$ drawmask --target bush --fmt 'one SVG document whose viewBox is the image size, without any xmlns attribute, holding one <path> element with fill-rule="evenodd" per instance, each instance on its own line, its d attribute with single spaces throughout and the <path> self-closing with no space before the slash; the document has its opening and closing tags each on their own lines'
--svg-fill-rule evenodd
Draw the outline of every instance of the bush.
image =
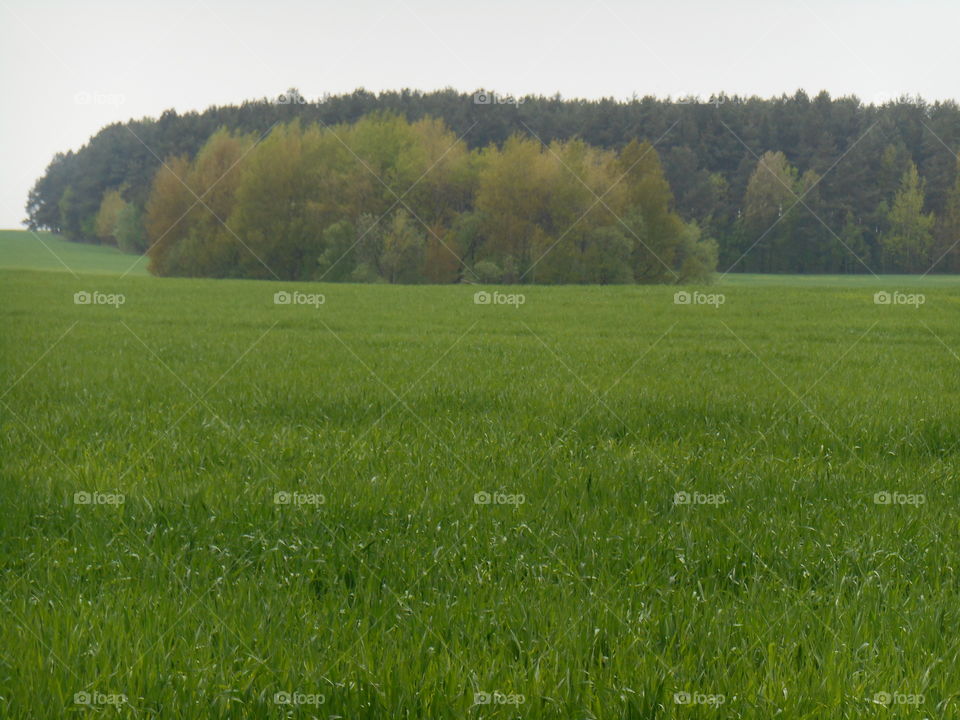
<svg viewBox="0 0 960 720">
<path fill-rule="evenodd" d="M 142 220 L 142 215 L 138 208 L 132 203 L 126 203 L 118 212 L 113 234 L 120 249 L 125 252 L 134 253 L 144 253 L 147 249 L 147 239 Z"/>
<path fill-rule="evenodd" d="M 481 283 L 498 283 L 502 281 L 503 277 L 503 272 L 498 265 L 491 261 L 484 260 L 475 264 L 473 270 L 477 277 Z"/>
<path fill-rule="evenodd" d="M 679 283 L 705 283 L 711 281 L 716 270 L 718 260 L 719 246 L 713 238 L 703 238 L 700 227 L 694 222 L 690 222 L 682 234 L 677 253 L 679 264 Z"/>
</svg>

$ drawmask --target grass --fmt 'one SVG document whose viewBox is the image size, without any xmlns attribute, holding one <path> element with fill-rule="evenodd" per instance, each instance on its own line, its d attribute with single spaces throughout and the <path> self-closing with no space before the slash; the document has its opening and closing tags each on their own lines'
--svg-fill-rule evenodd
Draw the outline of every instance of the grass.
<svg viewBox="0 0 960 720">
<path fill-rule="evenodd" d="M 475 305 L 472 288 L 326 285 L 117 277 L 0 270 L 2 400 L 0 416 L 0 717 L 265 718 L 845 718 L 958 717 L 960 596 L 956 445 L 960 439 L 960 297 L 931 283 L 921 308 L 872 303 L 883 283 L 815 287 L 738 284 L 701 290 L 726 294 L 721 307 L 675 305 L 670 287 L 526 288 L 523 306 Z M 320 307 L 273 304 L 279 290 L 325 294 Z M 122 306 L 73 304 L 78 290 L 125 296 Z M 276 693 L 296 693 L 301 704 L 280 704 Z M 477 503 L 486 491 L 514 503 Z M 881 492 L 900 493 L 890 505 L 874 501 Z M 478 693 L 499 693 L 490 704 L 474 704 Z"/>
<path fill-rule="evenodd" d="M 142 276 L 147 275 L 145 258 L 126 254 L 114 247 L 70 242 L 57 235 L 47 232 L 33 232 L 18 230 L 0 230 L 0 267 L 17 269 L 48 270 L 89 274 L 121 275 L 125 274 Z"/>
<path fill-rule="evenodd" d="M 777 287 L 884 287 L 891 290 L 907 287 L 912 288 L 932 288 L 937 287 L 960 288 L 960 277 L 953 275 L 873 275 L 865 273 L 850 275 L 816 275 L 731 273 L 719 279 L 720 284 L 739 286 L 743 285 Z"/>
</svg>

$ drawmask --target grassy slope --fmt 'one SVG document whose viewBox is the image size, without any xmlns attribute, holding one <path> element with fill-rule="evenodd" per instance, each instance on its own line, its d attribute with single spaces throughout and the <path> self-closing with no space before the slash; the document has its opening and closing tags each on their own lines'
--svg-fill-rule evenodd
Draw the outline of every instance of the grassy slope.
<svg viewBox="0 0 960 720">
<path fill-rule="evenodd" d="M 730 286 L 721 309 L 673 305 L 671 287 L 527 288 L 522 308 L 473 305 L 471 287 L 311 286 L 327 295 L 321 308 L 273 305 L 273 292 L 294 285 L 259 282 L 97 278 L 0 270 L 0 362 L 4 386 L 0 470 L 0 717 L 56 718 L 75 713 L 74 692 L 125 693 L 135 718 L 338 716 L 353 718 L 837 718 L 956 717 L 960 591 L 957 509 L 960 301 L 951 289 L 931 287 L 921 309 L 873 305 L 870 288 Z M 879 692 L 923 693 L 924 707 L 888 710 L 870 701 Z M 126 295 L 119 309 L 72 304 L 77 288 Z M 524 694 L 522 707 L 470 707 L 476 691 Z M 321 708 L 277 706 L 276 691 L 324 694 Z M 124 492 L 121 507 L 76 505 L 74 492 Z M 474 493 L 495 490 L 526 495 L 519 507 L 474 504 Z M 725 695 L 722 709 L 674 704 L 674 692 Z M 274 504 L 277 491 L 324 494 L 320 507 Z M 874 504 L 875 492 L 924 493 L 921 506 Z M 724 494 L 724 505 L 675 505 L 677 491 Z"/>
<path fill-rule="evenodd" d="M 54 234 L 45 232 L 34 233 L 18 230 L 0 230 L 0 267 L 7 268 L 42 270 L 52 270 L 82 274 L 122 275 L 128 271 L 130 275 L 146 275 L 146 258 L 123 253 L 112 247 L 70 242 Z"/>
</svg>

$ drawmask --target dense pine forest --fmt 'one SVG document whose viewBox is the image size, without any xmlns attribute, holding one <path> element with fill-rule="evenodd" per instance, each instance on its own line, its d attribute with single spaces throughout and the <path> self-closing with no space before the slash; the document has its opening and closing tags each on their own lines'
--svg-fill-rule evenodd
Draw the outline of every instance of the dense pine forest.
<svg viewBox="0 0 960 720">
<path fill-rule="evenodd" d="M 150 256 L 151 271 L 163 275 L 411 283 L 472 281 L 580 283 L 668 282 L 703 279 L 712 271 L 803 273 L 960 272 L 960 108 L 954 101 L 931 104 L 909 96 L 877 106 L 849 97 L 795 95 L 768 99 L 728 96 L 592 101 L 544 97 L 504 98 L 491 93 L 357 92 L 310 101 L 292 89 L 277 98 L 114 124 L 103 129 L 77 152 L 58 154 L 30 193 L 27 209 L 30 228 L 57 231 L 73 241 L 109 244 Z"/>
</svg>

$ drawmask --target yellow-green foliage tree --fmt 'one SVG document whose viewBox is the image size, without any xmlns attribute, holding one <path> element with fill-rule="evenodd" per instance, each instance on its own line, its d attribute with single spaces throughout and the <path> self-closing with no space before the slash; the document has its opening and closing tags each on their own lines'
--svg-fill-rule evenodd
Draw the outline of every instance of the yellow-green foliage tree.
<svg viewBox="0 0 960 720">
<path fill-rule="evenodd" d="M 193 161 L 178 157 L 167 161 L 157 173 L 148 202 L 145 223 L 151 272 L 163 275 L 207 276 L 220 277 L 237 274 L 238 259 L 247 251 L 228 221 L 238 197 L 241 175 L 240 162 L 253 146 L 253 135 L 238 135 L 222 129 L 213 134 Z"/>
<path fill-rule="evenodd" d="M 102 243 L 116 244 L 116 229 L 118 217 L 126 205 L 119 190 L 112 190 L 104 193 L 100 206 L 95 218 L 94 225 L 96 234 Z"/>
<path fill-rule="evenodd" d="M 804 245 L 816 241 L 822 226 L 815 213 L 819 194 L 814 190 L 820 179 L 814 171 L 808 170 L 802 177 L 782 152 L 766 152 L 758 161 L 747 185 L 741 229 L 744 244 L 743 251 L 756 257 L 762 272 L 784 272 L 801 262 L 800 258 L 816 258 L 837 251 L 836 244 L 822 248 L 822 252 L 804 252 Z"/>
<path fill-rule="evenodd" d="M 916 166 L 911 161 L 902 177 L 900 187 L 896 194 L 888 215 L 889 229 L 881 238 L 885 266 L 912 273 L 928 271 L 936 259 L 933 255 L 933 240 L 932 231 L 934 224 L 934 214 L 923 212 L 925 197 L 925 183 L 919 176 Z"/>
<path fill-rule="evenodd" d="M 178 248 L 186 234 L 188 227 L 186 217 L 194 200 L 189 190 L 182 179 L 189 175 L 191 163 L 187 157 L 177 156 L 166 160 L 154 177 L 146 207 L 145 227 L 147 232 L 149 265 L 150 272 L 159 275 L 178 275 L 187 274 L 177 261 Z"/>
<path fill-rule="evenodd" d="M 590 147 L 581 141 L 555 142 L 548 147 L 533 139 L 514 136 L 501 149 L 489 148 L 484 152 L 475 205 L 484 221 L 482 258 L 496 263 L 517 262 L 522 279 L 539 282 L 671 282 L 679 279 L 678 250 L 684 236 L 685 225 L 671 207 L 673 199 L 655 151 L 649 144 L 631 143 L 620 155 Z"/>
<path fill-rule="evenodd" d="M 484 238 L 482 257 L 486 259 L 505 261 L 507 257 L 513 258 L 524 273 L 536 262 L 535 250 L 546 251 L 548 239 L 541 226 L 548 215 L 551 190 L 556 182 L 559 165 L 547 155 L 537 140 L 516 135 L 507 140 L 502 149 L 492 146 L 483 151 L 480 168 L 475 207 L 482 219 L 481 231 Z"/>
<path fill-rule="evenodd" d="M 406 283 L 500 278 L 503 282 L 602 283 L 674 281 L 694 274 L 701 277 L 712 271 L 710 246 L 687 228 L 672 208 L 673 198 L 654 149 L 648 144 L 632 143 L 619 154 L 575 140 L 544 145 L 535 138 L 515 135 L 499 146 L 472 151 L 439 120 L 425 118 L 412 124 L 398 115 L 370 114 L 352 125 L 302 127 L 299 120 L 276 126 L 262 142 L 220 129 L 193 159 L 171 158 L 155 177 L 145 219 L 152 271 L 161 274 Z"/>
<path fill-rule="evenodd" d="M 656 150 L 647 142 L 640 143 L 635 140 L 629 143 L 620 154 L 617 161 L 618 181 L 626 186 L 624 202 L 629 209 L 621 225 L 628 225 L 628 234 L 635 242 L 633 253 L 633 271 L 636 282 L 672 282 L 679 279 L 676 267 L 676 251 L 680 243 L 684 227 L 682 220 L 672 209 L 673 196 L 665 176 Z"/>
<path fill-rule="evenodd" d="M 244 243 L 244 250 L 239 259 L 241 274 L 247 277 L 297 279 L 309 278 L 315 269 L 322 250 L 322 237 L 325 227 L 336 218 L 334 213 L 325 213 L 330 203 L 319 202 L 317 195 L 328 171 L 325 162 L 332 148 L 326 142 L 321 131 L 315 125 L 302 130 L 299 120 L 279 126 L 253 150 L 245 161 L 237 195 L 236 207 L 228 223 Z M 340 194 L 334 191 L 329 197 L 334 198 Z"/>
</svg>

